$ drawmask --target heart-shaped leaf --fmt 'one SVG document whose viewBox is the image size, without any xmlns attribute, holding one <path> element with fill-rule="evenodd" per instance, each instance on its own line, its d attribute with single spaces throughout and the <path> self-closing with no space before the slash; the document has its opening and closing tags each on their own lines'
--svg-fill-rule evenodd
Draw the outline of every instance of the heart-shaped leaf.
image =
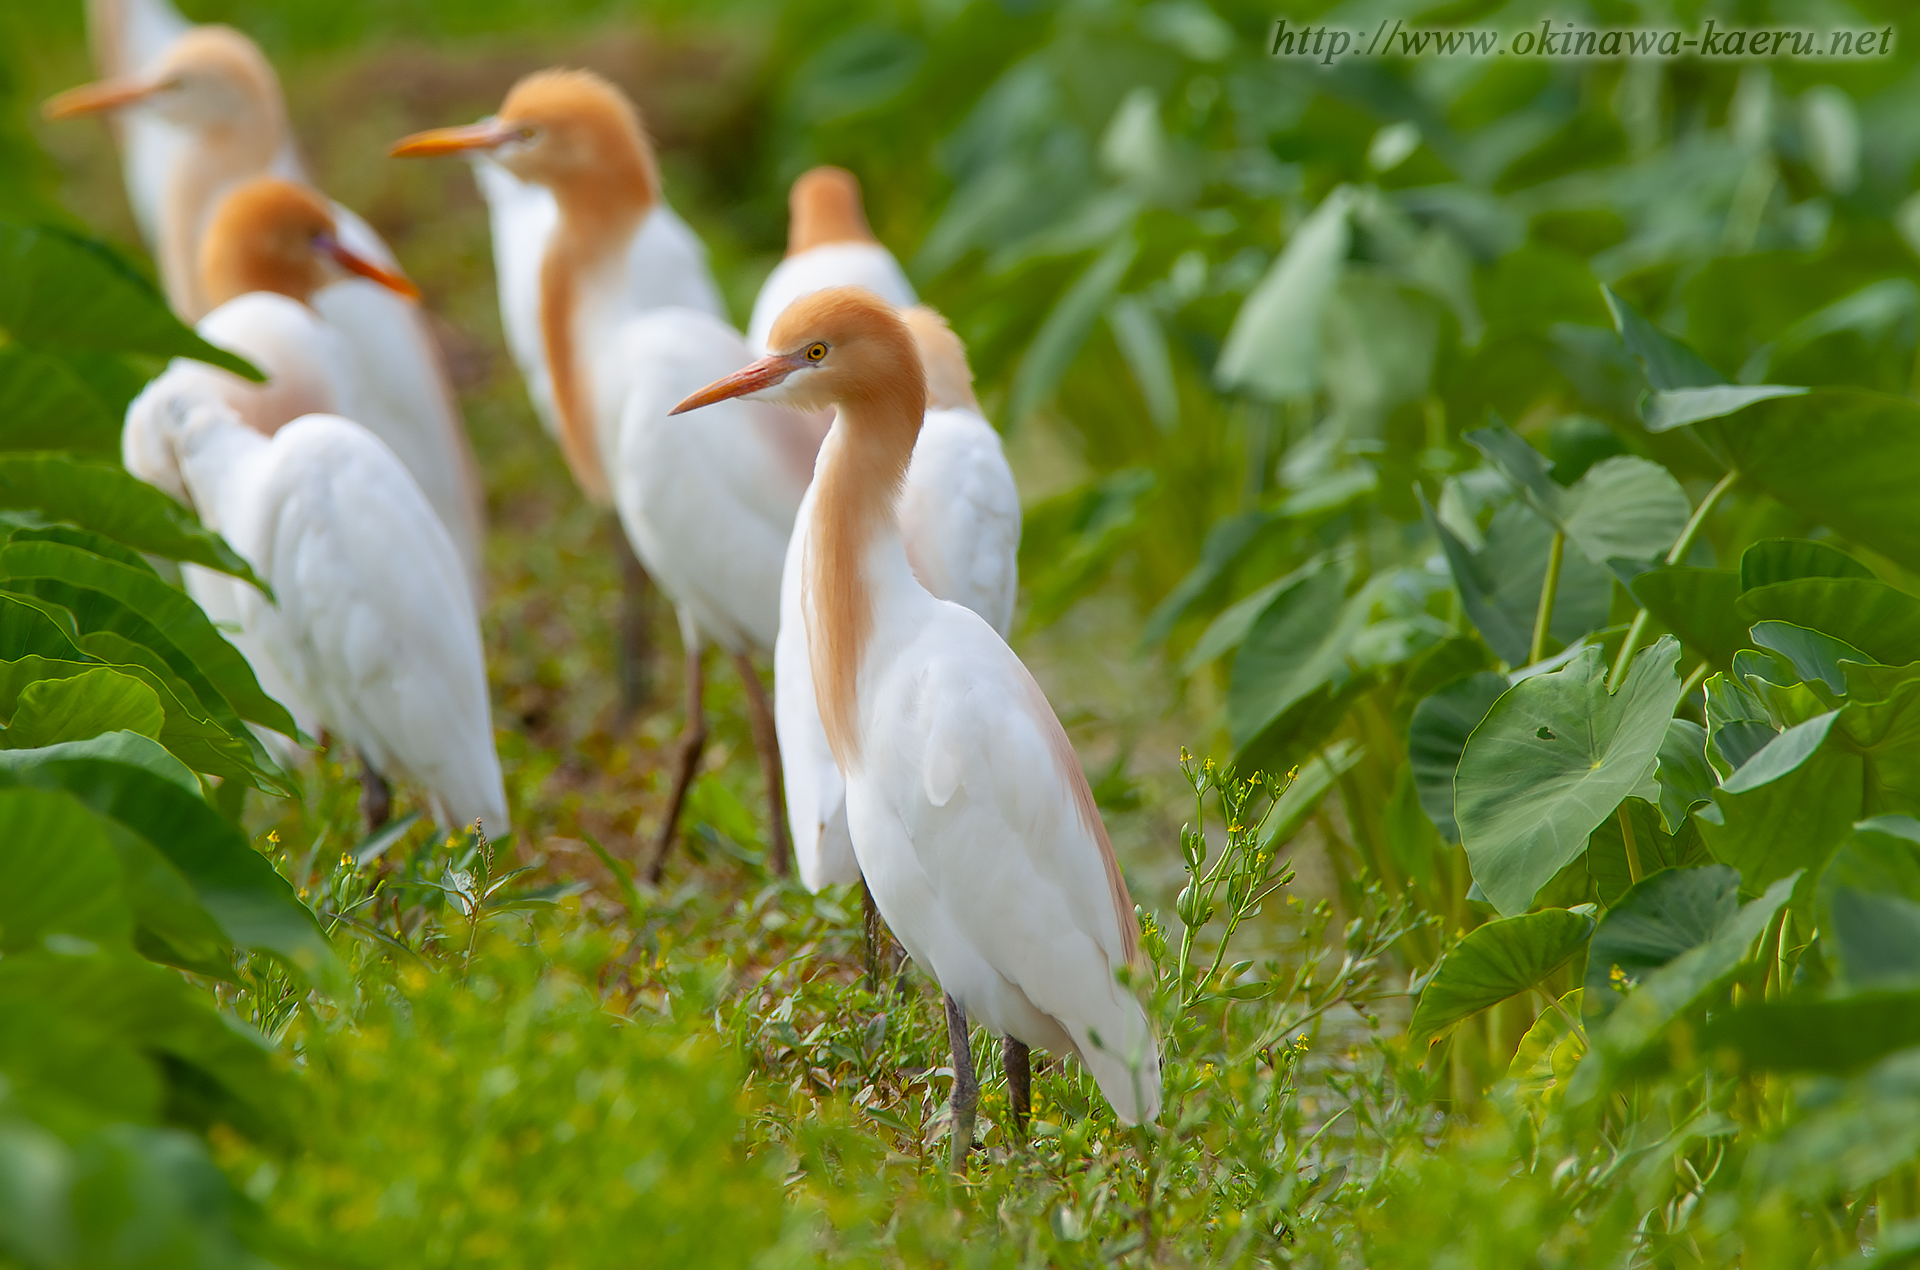
<svg viewBox="0 0 1920 1270">
<path fill-rule="evenodd" d="M 1583 997 L 1587 1011 L 1601 1016 L 1611 1012 L 1627 990 L 1673 959 L 1713 938 L 1738 910 L 1739 874 L 1727 865 L 1712 865 L 1700 868 L 1662 869 L 1632 886 L 1601 918 L 1589 950 Z"/>
<path fill-rule="evenodd" d="M 1594 920 L 1585 913 L 1562 909 L 1550 909 L 1486 923 L 1472 931 L 1445 956 L 1421 992 L 1409 1026 L 1408 1045 L 1416 1051 L 1481 1010 L 1534 987 L 1582 949 L 1594 927 Z"/>
<path fill-rule="evenodd" d="M 1585 649 L 1561 670 L 1523 680 L 1497 702 L 1466 743 L 1455 780 L 1454 811 L 1475 881 L 1501 914 L 1524 913 L 1540 887 L 1583 851 L 1591 832 L 1631 794 L 1648 784 L 1680 694 L 1677 644 L 1665 637 L 1638 656 L 1618 693 L 1607 692 L 1607 667 L 1598 649 Z"/>
<path fill-rule="evenodd" d="M 1614 456 L 1595 463 L 1569 489 L 1551 478 L 1546 459 L 1504 423 L 1464 434 L 1511 481 L 1529 505 L 1559 531 L 1593 564 L 1603 566 L 1615 557 L 1644 562 L 1665 553 L 1677 539 L 1691 514 L 1691 505 L 1676 479 L 1660 465 L 1634 456 Z"/>
</svg>

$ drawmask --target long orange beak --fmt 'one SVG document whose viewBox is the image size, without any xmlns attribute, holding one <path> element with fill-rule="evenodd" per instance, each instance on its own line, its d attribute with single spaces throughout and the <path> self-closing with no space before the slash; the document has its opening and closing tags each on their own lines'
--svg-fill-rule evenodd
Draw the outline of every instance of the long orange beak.
<svg viewBox="0 0 1920 1270">
<path fill-rule="evenodd" d="M 368 279 L 397 294 L 416 302 L 421 299 L 421 293 L 415 284 L 403 275 L 385 268 L 349 250 L 330 235 L 322 234 L 314 240 L 314 246 L 349 272 Z"/>
<path fill-rule="evenodd" d="M 518 136 L 517 130 L 501 126 L 497 121 L 490 120 L 471 125 L 433 129 L 410 135 L 393 144 L 388 153 L 390 157 L 430 157 L 492 149 Z"/>
<path fill-rule="evenodd" d="M 720 401 L 748 395 L 778 385 L 794 371 L 810 364 L 803 356 L 796 354 L 772 354 L 691 394 L 668 413 L 674 415 L 700 408 Z"/>
<path fill-rule="evenodd" d="M 61 120 L 103 113 L 134 104 L 156 93 L 164 86 L 163 82 L 145 78 L 120 78 L 91 83 L 62 92 L 47 100 L 42 107 L 43 116 L 49 120 Z"/>
</svg>

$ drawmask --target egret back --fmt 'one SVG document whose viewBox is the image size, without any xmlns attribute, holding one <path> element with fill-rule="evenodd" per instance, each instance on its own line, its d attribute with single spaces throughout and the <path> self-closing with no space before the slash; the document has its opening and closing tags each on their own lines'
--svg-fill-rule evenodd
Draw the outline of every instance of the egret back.
<svg viewBox="0 0 1920 1270">
<path fill-rule="evenodd" d="M 423 308 L 366 279 L 349 278 L 329 285 L 314 295 L 313 306 L 342 342 L 354 381 L 354 408 L 342 411 L 380 437 L 406 465 L 453 540 L 476 604 L 484 603 L 484 519 L 479 471 L 447 372 Z M 390 268 L 397 266 L 386 244 L 362 219 L 335 203 L 333 209 L 342 244 L 367 259 Z"/>
<path fill-rule="evenodd" d="M 813 247 L 783 259 L 769 275 L 756 298 L 748 332 L 748 344 L 758 353 L 768 352 L 767 339 L 778 317 L 801 295 L 831 287 L 856 286 L 867 290 L 899 309 L 916 303 L 915 292 L 892 254 L 876 243 L 836 242 Z"/>
<path fill-rule="evenodd" d="M 274 585 L 279 605 L 256 602 L 245 620 L 325 728 L 364 754 L 378 772 L 421 787 L 437 821 L 448 831 L 482 818 L 493 835 L 508 830 L 504 792 L 494 744 L 482 646 L 461 561 L 449 535 L 398 457 L 364 427 L 337 416 L 311 415 L 284 427 L 246 473 L 229 539 Z"/>
</svg>

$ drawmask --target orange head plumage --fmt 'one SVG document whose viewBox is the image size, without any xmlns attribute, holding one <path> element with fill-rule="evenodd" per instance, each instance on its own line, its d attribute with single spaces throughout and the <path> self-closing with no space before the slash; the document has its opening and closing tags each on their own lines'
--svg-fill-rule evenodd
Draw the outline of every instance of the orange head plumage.
<svg viewBox="0 0 1920 1270">
<path fill-rule="evenodd" d="M 69 90 L 46 101 L 43 112 L 51 120 L 102 113 L 143 104 L 183 127 L 204 131 L 240 127 L 276 146 L 286 130 L 280 85 L 270 63 L 249 38 L 227 26 L 202 24 L 181 35 L 150 70 Z"/>
<path fill-rule="evenodd" d="M 314 292 L 333 280 L 328 264 L 372 280 L 410 298 L 418 298 L 418 291 L 403 277 L 348 250 L 338 242 L 335 218 L 329 204 L 310 188 L 276 177 L 258 177 L 236 186 L 218 205 L 202 239 L 199 260 L 202 285 L 210 304 L 216 306 L 247 292 L 275 292 L 307 303 Z"/>
<path fill-rule="evenodd" d="M 876 242 L 865 215 L 859 182 L 851 172 L 838 167 L 822 166 L 808 171 L 795 180 L 790 192 L 790 223 L 787 255 L 791 256 L 821 245 L 847 242 L 870 243 Z"/>
</svg>

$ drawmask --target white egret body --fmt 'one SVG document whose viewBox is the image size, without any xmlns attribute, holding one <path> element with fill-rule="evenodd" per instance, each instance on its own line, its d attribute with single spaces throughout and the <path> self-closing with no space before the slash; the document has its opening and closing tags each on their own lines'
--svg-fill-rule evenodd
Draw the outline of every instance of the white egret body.
<svg viewBox="0 0 1920 1270">
<path fill-rule="evenodd" d="M 774 325 L 771 355 L 689 397 L 682 410 L 750 394 L 803 408 L 838 407 L 837 419 L 819 458 L 807 535 L 802 611 L 810 634 L 812 670 L 826 737 L 845 780 L 848 826 L 860 868 L 889 927 L 946 992 L 955 1066 L 955 1156 L 962 1157 L 971 1139 L 975 1086 L 964 1018 L 970 1012 L 1004 1035 L 1016 1118 L 1023 1114 L 1026 1045 L 1077 1053 L 1123 1122 L 1153 1118 L 1161 1106 L 1158 1048 L 1141 1004 L 1116 976 L 1139 958 L 1137 921 L 1096 805 L 1064 730 L 1026 669 L 986 620 L 959 605 L 934 598 L 914 576 L 900 533 L 896 504 L 927 403 L 926 381 L 912 335 L 894 309 L 865 292 L 848 287 L 804 296 Z"/>
<path fill-rule="evenodd" d="M 1003 639 L 1009 634 L 1017 590 L 1017 561 L 1021 516 L 1017 488 L 996 432 L 979 411 L 962 345 L 935 312 L 918 306 L 903 313 L 917 345 L 929 387 L 929 402 L 901 491 L 898 512 L 902 542 L 915 575 L 933 596 L 963 605 L 984 618 Z M 786 796 L 798 872 L 809 889 L 861 880 L 845 819 L 844 784 L 825 739 L 812 684 L 807 628 L 802 610 L 803 570 L 812 491 L 797 520 L 782 576 L 780 632 L 775 655 L 775 707 L 785 771 Z"/>
<path fill-rule="evenodd" d="M 929 382 L 929 406 L 906 478 L 900 509 L 903 542 L 919 579 L 935 596 L 963 604 L 983 616 L 1003 637 L 1008 633 L 1016 594 L 1020 506 L 1011 471 L 994 430 L 980 413 L 964 348 L 937 313 L 915 306 L 906 310 Z M 775 716 L 782 754 L 787 813 L 799 876 L 811 890 L 860 880 L 846 827 L 843 783 L 826 742 L 813 692 L 806 627 L 799 610 L 808 505 L 803 503 L 782 572 L 780 628 L 775 648 Z M 820 167 L 801 174 L 790 191 L 789 253 L 768 277 L 756 300 L 748 341 L 762 354 L 774 320 L 800 296 L 834 286 L 859 286 L 898 308 L 914 305 L 913 291 L 893 255 L 871 235 L 856 177 L 841 168 Z"/>
<path fill-rule="evenodd" d="M 509 830 L 502 779 L 493 740 L 482 647 L 461 562 L 450 537 L 406 468 L 374 434 L 347 419 L 325 414 L 303 415 L 267 438 L 246 425 L 223 401 L 200 392 L 200 382 L 168 374 L 153 382 L 130 407 L 124 441 L 128 468 L 143 479 L 185 498 L 276 592 L 277 604 L 247 585 L 230 583 L 225 616 L 238 621 L 241 644 L 270 683 L 290 689 L 304 726 L 316 724 L 355 748 L 374 773 L 418 787 L 438 824 L 448 831 L 480 820 L 496 836 Z"/>
<path fill-rule="evenodd" d="M 779 578 L 786 545 L 821 435 L 764 403 L 742 403 L 711 436 L 667 415 L 676 401 L 708 378 L 746 365 L 750 356 L 741 336 L 716 315 L 720 306 L 697 242 L 661 203 L 654 156 L 633 106 L 613 85 L 587 72 L 546 71 L 525 78 L 510 91 L 497 116 L 478 124 L 416 134 L 393 147 L 396 156 L 484 153 L 502 171 L 498 178 L 481 169 L 495 207 L 496 254 L 509 337 L 525 349 L 534 400 L 548 399 L 560 445 L 577 482 L 596 502 L 616 504 L 627 542 L 677 607 L 686 647 L 687 718 L 675 782 L 655 851 L 653 873 L 657 878 L 705 742 L 701 643 L 709 637 L 732 656 L 742 676 L 771 805 L 772 863 L 784 872 L 789 854 L 772 711 L 748 655 L 771 648 L 778 624 Z M 526 191 L 540 186 L 552 209 Z"/>
</svg>

